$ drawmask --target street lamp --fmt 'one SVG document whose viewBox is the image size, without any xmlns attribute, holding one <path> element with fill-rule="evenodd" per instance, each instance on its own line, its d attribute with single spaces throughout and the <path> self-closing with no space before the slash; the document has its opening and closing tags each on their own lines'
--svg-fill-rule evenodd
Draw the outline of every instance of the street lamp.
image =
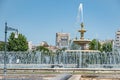
<svg viewBox="0 0 120 80">
<path fill-rule="evenodd" d="M 17 34 L 15 34 L 17 38 L 18 32 L 18 29 L 15 29 L 7 26 L 7 22 L 5 22 L 5 44 L 4 57 L 4 75 L 6 75 L 7 69 L 6 63 L 7 59 L 6 53 L 7 49 L 7 31 L 15 31 Z"/>
</svg>

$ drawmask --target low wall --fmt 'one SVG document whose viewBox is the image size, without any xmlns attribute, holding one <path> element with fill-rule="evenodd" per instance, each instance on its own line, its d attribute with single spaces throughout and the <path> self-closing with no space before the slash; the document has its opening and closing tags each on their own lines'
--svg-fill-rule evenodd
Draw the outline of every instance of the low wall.
<svg viewBox="0 0 120 80">
<path fill-rule="evenodd" d="M 62 67 L 67 68 L 75 68 L 76 66 L 76 64 L 63 64 L 65 65 L 61 64 L 6 64 L 7 68 L 18 68 L 16 69 L 21 68 L 58 68 Z M 0 68 L 4 68 L 4 64 L 0 64 Z M 52 67 L 53 66 L 55 67 Z"/>
</svg>

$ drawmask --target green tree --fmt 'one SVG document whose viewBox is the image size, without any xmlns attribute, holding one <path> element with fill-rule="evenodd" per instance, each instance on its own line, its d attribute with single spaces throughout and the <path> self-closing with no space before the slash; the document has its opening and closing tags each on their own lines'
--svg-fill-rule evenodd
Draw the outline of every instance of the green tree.
<svg viewBox="0 0 120 80">
<path fill-rule="evenodd" d="M 80 45 L 78 45 L 73 42 L 72 42 L 70 46 L 70 49 L 73 50 L 80 50 Z"/>
<path fill-rule="evenodd" d="M 15 34 L 13 33 L 11 33 L 10 37 L 9 35 L 8 44 L 8 51 L 27 51 L 28 49 L 28 44 L 27 40 L 25 36 L 21 34 L 18 35 L 18 38 L 15 38 Z"/>
<path fill-rule="evenodd" d="M 96 39 L 93 39 L 89 44 L 89 49 L 92 50 L 101 50 L 101 46 L 100 42 Z"/>
<path fill-rule="evenodd" d="M 112 50 L 112 43 L 111 42 L 107 42 L 103 44 L 102 47 L 102 51 L 107 52 L 111 52 Z"/>
<path fill-rule="evenodd" d="M 4 51 L 4 49 L 5 43 L 4 42 L 0 42 L 0 51 Z"/>
<path fill-rule="evenodd" d="M 49 49 L 43 46 L 38 46 L 37 49 L 37 51 L 40 51 L 46 55 L 49 55 Z"/>
</svg>

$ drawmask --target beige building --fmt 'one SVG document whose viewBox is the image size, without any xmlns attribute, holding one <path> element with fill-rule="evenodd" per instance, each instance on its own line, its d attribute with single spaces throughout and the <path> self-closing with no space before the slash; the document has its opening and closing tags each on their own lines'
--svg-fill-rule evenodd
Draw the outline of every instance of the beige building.
<svg viewBox="0 0 120 80">
<path fill-rule="evenodd" d="M 61 47 L 68 47 L 69 46 L 70 34 L 68 33 L 56 33 L 56 46 Z"/>
<path fill-rule="evenodd" d="M 48 45 L 48 44 L 46 41 L 42 41 L 40 44 L 40 46 L 42 46 L 50 50 L 51 51 L 55 52 L 58 48 L 56 46 Z"/>
</svg>

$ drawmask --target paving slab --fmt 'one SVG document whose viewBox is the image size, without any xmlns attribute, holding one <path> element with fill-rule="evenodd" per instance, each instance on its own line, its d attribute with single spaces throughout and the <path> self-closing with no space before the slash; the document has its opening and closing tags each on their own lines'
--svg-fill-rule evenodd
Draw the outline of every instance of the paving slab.
<svg viewBox="0 0 120 80">
<path fill-rule="evenodd" d="M 73 75 L 67 80 L 80 80 L 81 76 L 82 75 Z"/>
</svg>

